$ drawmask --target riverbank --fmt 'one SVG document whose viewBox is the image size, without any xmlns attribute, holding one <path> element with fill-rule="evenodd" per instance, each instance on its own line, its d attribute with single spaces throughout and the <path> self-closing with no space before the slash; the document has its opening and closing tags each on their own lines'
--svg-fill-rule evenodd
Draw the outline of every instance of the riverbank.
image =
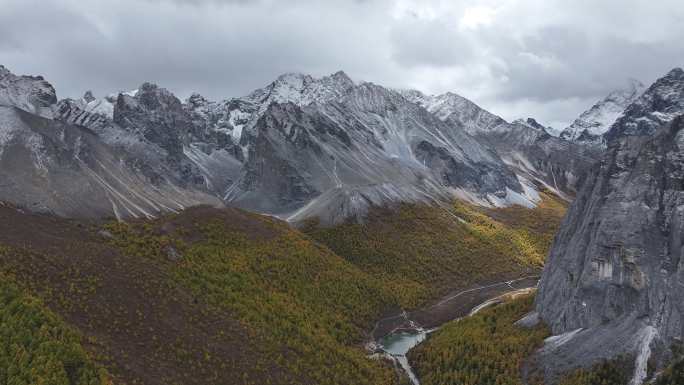
<svg viewBox="0 0 684 385">
<path fill-rule="evenodd" d="M 472 316 L 484 309 L 496 304 L 505 302 L 518 296 L 528 294 L 535 290 L 540 276 L 527 276 L 520 278 L 492 283 L 455 292 L 428 306 L 410 313 L 403 311 L 379 320 L 372 334 L 378 336 L 371 344 L 374 351 L 381 350 L 403 370 L 413 385 L 420 385 L 420 382 L 409 362 L 407 356 L 410 350 L 426 340 L 427 336 L 448 322 Z"/>
<path fill-rule="evenodd" d="M 477 307 L 487 301 L 516 290 L 536 287 L 540 276 L 536 273 L 527 276 L 478 285 L 452 292 L 422 308 L 407 312 L 400 310 L 388 314 L 377 322 L 370 336 L 374 342 L 389 334 L 403 331 L 411 332 L 412 331 L 433 329 L 449 321 L 467 316 Z"/>
</svg>

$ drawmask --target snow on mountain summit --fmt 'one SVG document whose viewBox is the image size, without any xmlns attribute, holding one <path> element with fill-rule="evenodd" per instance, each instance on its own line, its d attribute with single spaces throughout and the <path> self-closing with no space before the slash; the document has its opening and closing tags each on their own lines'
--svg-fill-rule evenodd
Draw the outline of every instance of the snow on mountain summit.
<svg viewBox="0 0 684 385">
<path fill-rule="evenodd" d="M 272 102 L 282 103 L 291 102 L 297 105 L 302 106 L 314 103 L 314 102 L 321 103 L 342 97 L 345 94 L 354 86 L 354 82 L 343 71 L 339 71 L 333 74 L 319 78 L 315 78 L 311 76 L 298 73 L 287 73 L 279 76 L 274 82 L 263 88 L 254 91 L 242 99 L 261 105 L 264 111 Z"/>
<path fill-rule="evenodd" d="M 419 91 L 415 90 L 398 90 L 406 99 L 423 107 L 443 121 L 451 123 L 463 128 L 471 135 L 500 129 L 506 125 L 506 121 L 502 118 L 482 108 L 470 100 L 452 92 L 448 92 L 440 95 L 426 95 Z"/>
<path fill-rule="evenodd" d="M 629 105 L 639 98 L 646 88 L 640 81 L 631 78 L 624 87 L 610 93 L 607 97 L 593 105 L 590 109 L 586 111 L 568 127 L 561 133 L 560 137 L 567 140 L 588 144 L 601 145 L 603 142 L 602 135 L 606 133 Z"/>
</svg>

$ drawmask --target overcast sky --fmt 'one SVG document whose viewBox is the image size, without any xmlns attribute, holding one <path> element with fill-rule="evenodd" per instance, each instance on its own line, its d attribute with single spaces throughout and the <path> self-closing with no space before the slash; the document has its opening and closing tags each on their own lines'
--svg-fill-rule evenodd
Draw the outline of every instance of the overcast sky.
<svg viewBox="0 0 684 385">
<path fill-rule="evenodd" d="M 79 96 L 89 88 L 98 96 L 121 90 L 133 89 L 146 80 L 155 82 L 183 98 L 196 91 L 214 100 L 243 95 L 270 82 L 283 72 L 301 72 L 319 76 L 342 69 L 354 79 L 395 87 L 415 88 L 429 93 L 456 92 L 509 120 L 532 115 L 543 123 L 561 128 L 610 91 L 634 77 L 648 84 L 674 67 L 684 66 L 684 6 L 677 0 L 338 0 L 0 0 L 0 62 L 17 74 L 41 74 L 56 86 L 59 97 Z"/>
</svg>

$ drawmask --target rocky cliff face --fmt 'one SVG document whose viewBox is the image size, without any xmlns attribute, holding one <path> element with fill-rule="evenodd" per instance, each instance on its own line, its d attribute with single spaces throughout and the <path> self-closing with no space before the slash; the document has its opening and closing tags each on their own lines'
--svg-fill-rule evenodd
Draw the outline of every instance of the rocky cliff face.
<svg viewBox="0 0 684 385">
<path fill-rule="evenodd" d="M 684 112 L 684 70 L 676 67 L 665 76 L 659 79 L 652 85 L 638 98 L 625 109 L 624 113 L 604 136 L 609 143 L 622 137 L 627 136 L 651 135 L 678 116 Z"/>
<path fill-rule="evenodd" d="M 684 219 L 684 71 L 677 69 L 658 81 L 631 105 L 606 135 L 609 147 L 599 164 L 592 169 L 580 193 L 571 208 L 555 241 L 546 265 L 536 301 L 537 311 L 559 337 L 551 338 L 538 355 L 548 377 L 554 379 L 560 372 L 579 366 L 587 366 L 599 360 L 626 354 L 635 360 L 633 384 L 640 384 L 648 377 L 647 366 L 649 359 L 659 368 L 666 362 L 672 345 L 680 343 L 684 330 L 682 321 L 684 300 L 682 288 L 684 277 L 682 232 Z"/>
</svg>

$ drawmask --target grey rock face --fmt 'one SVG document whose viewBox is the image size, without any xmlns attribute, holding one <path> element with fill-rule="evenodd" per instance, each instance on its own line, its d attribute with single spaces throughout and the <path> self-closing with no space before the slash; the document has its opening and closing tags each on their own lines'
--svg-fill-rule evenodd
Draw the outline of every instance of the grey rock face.
<svg viewBox="0 0 684 385">
<path fill-rule="evenodd" d="M 684 71 L 680 68 L 675 68 L 662 78 L 658 80 L 630 105 L 626 109 L 624 113 L 615 123 L 605 135 L 606 141 L 608 142 L 627 135 L 651 135 L 664 125 L 670 122 L 676 117 L 684 113 Z"/>
<path fill-rule="evenodd" d="M 407 100 L 398 93 L 373 84 L 365 83 L 345 89 L 347 93 L 325 93 L 343 96 L 338 99 L 298 106 L 294 103 L 271 104 L 254 125 L 254 136 L 241 180 L 225 195 L 228 201 L 257 211 L 292 213 L 291 218 L 298 219 L 315 212 L 317 216 L 337 221 L 331 213 L 362 214 L 369 204 L 379 204 L 395 201 L 428 201 L 442 200 L 457 190 L 467 192 L 485 201 L 489 199 L 505 201 L 511 192 L 523 195 L 523 189 L 516 177 L 492 150 L 482 145 L 462 130 L 456 130 L 442 122 L 423 108 Z M 322 201 L 331 208 L 326 213 Z M 356 207 L 362 212 L 352 213 Z"/>
<path fill-rule="evenodd" d="M 408 99 L 422 106 L 456 130 L 465 130 L 479 142 L 492 148 L 516 174 L 569 199 L 575 195 L 588 168 L 597 160 L 601 150 L 592 148 L 550 135 L 546 128 L 533 119 L 517 120 L 511 123 L 481 108 L 474 103 L 458 95 L 451 93 L 434 96 L 428 96 L 414 90 L 400 91 Z"/>
<path fill-rule="evenodd" d="M 53 87 L 40 76 L 17 76 L 13 74 L 0 64 L 0 105 L 9 106 L 14 106 L 30 113 L 48 118 L 52 118 L 53 114 L 52 107 L 57 101 L 56 93 Z"/>
<path fill-rule="evenodd" d="M 570 142 L 550 135 L 543 126 L 539 125 L 535 120 L 523 122 L 519 121 L 507 125 L 506 129 L 480 134 L 479 137 L 497 151 L 507 164 L 521 174 L 563 197 L 570 199 L 577 193 L 588 171 L 602 153 L 599 149 Z"/>
<path fill-rule="evenodd" d="M 163 167 L 145 162 L 136 162 L 136 156 L 125 149 L 122 143 L 137 143 L 128 132 L 112 124 L 103 116 L 82 111 L 76 101 L 63 101 L 57 105 L 54 89 L 40 77 L 14 76 L 3 68 L 0 84 L 0 181 L 0 199 L 37 211 L 51 212 L 59 215 L 78 217 L 148 217 L 202 203 L 221 205 L 219 200 L 196 189 L 181 189 L 174 178 L 167 178 Z M 150 147 L 142 146 L 140 152 L 150 152 Z"/>
<path fill-rule="evenodd" d="M 639 384 L 646 378 L 646 362 L 651 356 L 661 368 L 668 356 L 670 346 L 681 339 L 684 332 L 682 321 L 684 298 L 682 287 L 684 276 L 682 233 L 684 221 L 684 118 L 672 118 L 676 111 L 682 112 L 682 70 L 675 70 L 655 83 L 645 94 L 626 109 L 625 115 L 614 124 L 609 133 L 609 148 L 599 164 L 591 170 L 581 191 L 571 208 L 557 236 L 546 264 L 536 301 L 536 309 L 555 334 L 567 336 L 562 344 L 552 343 L 538 354 L 548 376 L 555 378 L 560 371 L 579 366 L 587 366 L 602 358 L 614 358 L 619 354 L 630 354 L 636 359 L 633 383 Z"/>
<path fill-rule="evenodd" d="M 460 127 L 470 134 L 473 135 L 495 131 L 500 128 L 505 129 L 507 122 L 500 117 L 487 111 L 471 101 L 461 96 L 451 92 L 439 95 L 429 96 L 415 90 L 400 90 L 401 93 L 409 100 L 420 105 L 437 116 L 440 120 L 445 121 L 456 127 Z"/>
<path fill-rule="evenodd" d="M 99 146 L 124 173 L 140 180 L 140 185 L 152 190 L 177 189 L 180 195 L 188 193 L 202 202 L 222 200 L 229 204 L 298 221 L 316 215 L 327 223 L 362 216 L 369 207 L 400 201 L 437 203 L 458 197 L 482 204 L 499 206 L 517 203 L 532 207 L 538 197 L 536 190 L 540 182 L 563 191 L 574 188 L 583 161 L 565 162 L 565 169 L 556 164 L 557 152 L 572 153 L 571 160 L 584 155 L 565 143 L 548 145 L 544 130 L 529 123 L 512 125 L 454 93 L 429 98 L 415 91 L 394 91 L 369 83 L 355 84 L 343 71 L 320 78 L 297 74 L 284 74 L 270 84 L 244 97 L 212 102 L 195 93 L 184 104 L 166 89 L 146 82 L 137 90 L 110 95 L 100 100 L 88 91 L 81 99 L 56 101 L 52 87 L 41 79 L 17 77 L 5 70 L 3 74 L 6 106 L 21 106 L 29 113 L 48 119 L 50 124 L 63 125 L 88 134 L 93 146 Z M 54 142 L 55 149 L 69 148 L 66 143 Z M 28 128 L 8 121 L 7 126 Z M 119 210 L 118 215 L 126 216 L 127 210 Z"/>
</svg>

